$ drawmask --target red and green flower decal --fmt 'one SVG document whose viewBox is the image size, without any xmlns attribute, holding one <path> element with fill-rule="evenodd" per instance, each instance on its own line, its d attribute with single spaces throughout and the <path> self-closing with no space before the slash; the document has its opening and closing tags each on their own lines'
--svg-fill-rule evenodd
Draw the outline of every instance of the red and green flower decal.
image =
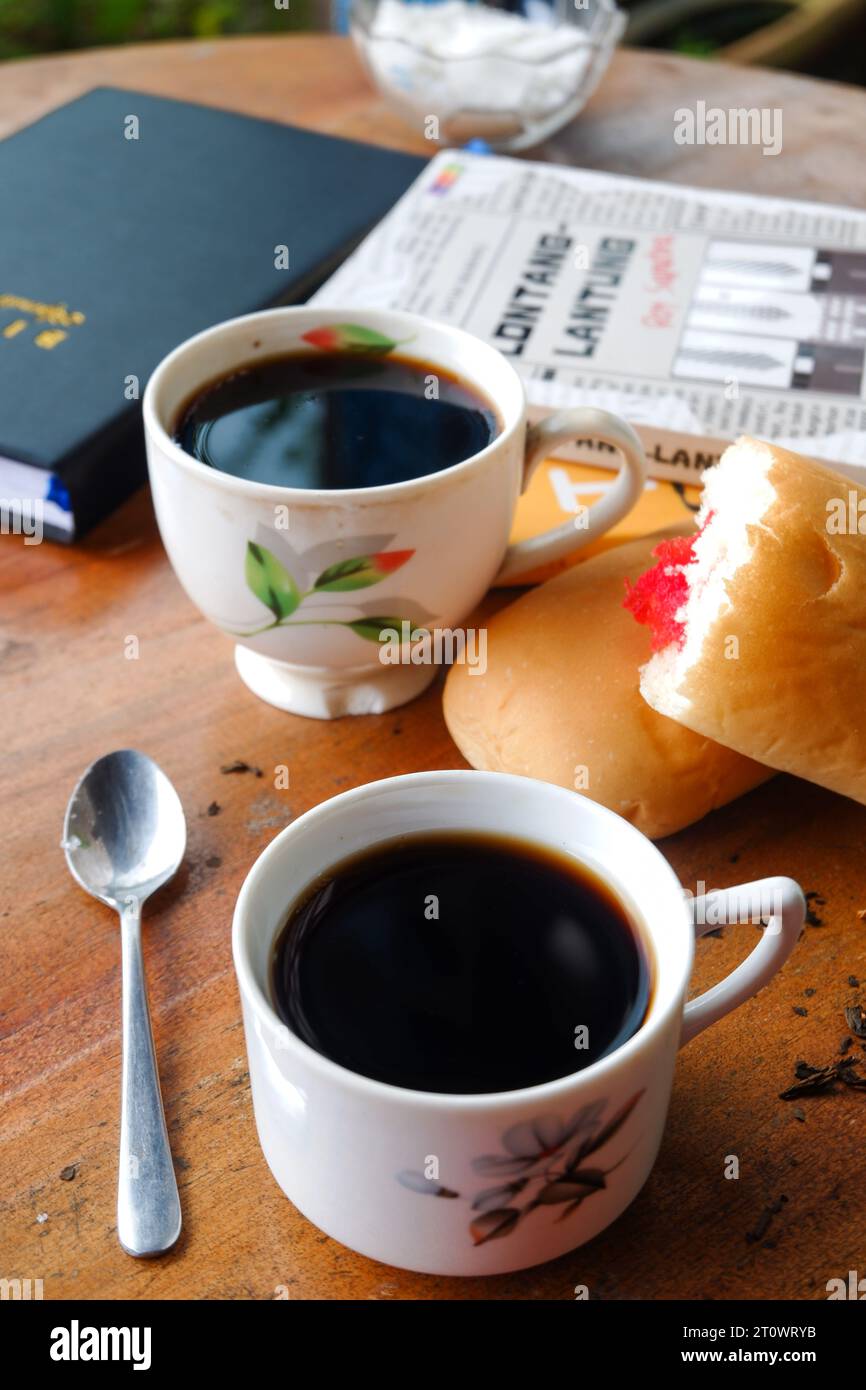
<svg viewBox="0 0 866 1390">
<path fill-rule="evenodd" d="M 293 616 L 306 600 L 316 595 L 348 593 L 368 588 L 383 581 L 405 565 L 414 554 L 414 550 L 388 550 L 352 557 L 332 563 L 322 570 L 309 588 L 302 590 L 284 564 L 273 552 L 257 541 L 248 541 L 245 562 L 245 579 L 248 588 L 271 613 L 271 621 L 238 636 L 254 636 L 278 627 L 318 625 L 336 625 L 349 628 L 365 640 L 379 642 L 381 633 L 386 630 L 400 630 L 405 618 L 391 615 L 367 615 L 351 620 L 327 618 L 320 610 L 319 616 L 292 620 Z"/>
<path fill-rule="evenodd" d="M 331 565 L 320 574 L 316 581 L 312 592 L 347 592 L 369 587 L 386 578 L 404 565 L 414 555 L 414 549 L 398 551 L 385 551 L 370 555 L 354 557 Z"/>
<path fill-rule="evenodd" d="M 361 353 L 371 355 L 386 355 L 401 343 L 362 325 L 350 324 L 331 324 L 312 329 L 302 335 L 302 340 L 324 351 L 351 353 Z"/>
</svg>

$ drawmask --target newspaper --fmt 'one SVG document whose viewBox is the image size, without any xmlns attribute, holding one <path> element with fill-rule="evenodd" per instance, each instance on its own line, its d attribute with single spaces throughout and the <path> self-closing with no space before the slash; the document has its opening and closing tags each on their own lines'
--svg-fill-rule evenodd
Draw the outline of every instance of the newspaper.
<svg viewBox="0 0 866 1390">
<path fill-rule="evenodd" d="M 866 213 L 828 205 L 680 187 L 616 175 L 460 151 L 441 151 L 398 203 L 313 298 L 324 305 L 406 309 L 459 325 L 498 347 L 523 375 L 533 417 L 565 405 L 594 404 L 623 415 L 636 426 L 647 449 L 652 477 L 694 483 L 732 438 L 748 432 L 829 462 L 862 479 L 866 458 Z M 589 440 L 556 452 L 566 459 L 613 466 Z"/>
</svg>

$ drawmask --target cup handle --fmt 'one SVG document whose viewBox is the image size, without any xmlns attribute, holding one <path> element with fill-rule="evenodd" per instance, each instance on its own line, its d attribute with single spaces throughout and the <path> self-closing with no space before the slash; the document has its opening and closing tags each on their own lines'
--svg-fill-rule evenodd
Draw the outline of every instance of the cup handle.
<svg viewBox="0 0 866 1390">
<path fill-rule="evenodd" d="M 786 877 L 771 877 L 713 892 L 693 899 L 691 903 L 695 934 L 699 937 L 727 922 L 768 920 L 760 939 L 747 958 L 721 981 L 685 1005 L 680 1046 L 684 1045 L 699 1033 L 758 992 L 787 960 L 799 938 L 805 918 L 806 904 L 802 890 L 794 880 Z"/>
<path fill-rule="evenodd" d="M 591 438 L 614 447 L 621 453 L 623 461 L 614 486 L 580 518 L 576 518 L 544 533 L 509 545 L 501 567 L 493 583 L 514 580 L 544 564 L 558 560 L 579 550 L 598 538 L 630 511 L 640 497 L 647 474 L 645 453 L 639 437 L 629 424 L 609 412 L 591 406 L 558 411 L 530 426 L 527 431 L 524 468 L 521 491 L 525 490 L 538 463 L 553 452 L 558 445 L 579 438 Z M 586 521 L 578 527 L 578 519 Z"/>
</svg>

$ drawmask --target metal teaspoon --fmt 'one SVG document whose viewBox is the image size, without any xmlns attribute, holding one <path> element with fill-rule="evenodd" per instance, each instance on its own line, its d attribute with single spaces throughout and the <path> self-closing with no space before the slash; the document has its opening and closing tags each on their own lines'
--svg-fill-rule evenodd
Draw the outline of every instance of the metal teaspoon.
<svg viewBox="0 0 866 1390">
<path fill-rule="evenodd" d="M 141 945 L 141 908 L 145 900 L 174 875 L 185 853 L 186 829 L 182 805 L 170 781 L 151 758 L 132 750 L 117 750 L 97 760 L 87 769 L 73 792 L 67 807 L 62 844 L 71 873 L 85 890 L 120 913 L 122 960 L 122 1083 L 117 1215 L 117 1234 L 124 1251 L 133 1256 L 156 1256 L 170 1249 L 181 1232 L 181 1210 L 162 1103 L 147 997 Z"/>
</svg>

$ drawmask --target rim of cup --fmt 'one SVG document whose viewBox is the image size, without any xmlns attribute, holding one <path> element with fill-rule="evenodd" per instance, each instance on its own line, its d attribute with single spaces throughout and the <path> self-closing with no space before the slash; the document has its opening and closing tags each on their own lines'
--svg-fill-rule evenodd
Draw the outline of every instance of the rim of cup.
<svg viewBox="0 0 866 1390">
<path fill-rule="evenodd" d="M 638 906 L 613 874 L 609 876 L 610 885 L 630 913 L 639 916 L 638 928 L 652 948 L 653 983 L 648 1014 L 635 1032 L 612 1052 L 581 1069 L 546 1082 L 505 1091 L 473 1093 L 434 1092 L 402 1087 L 357 1073 L 313 1049 L 283 1022 L 265 991 L 261 989 L 249 955 L 247 938 L 254 929 L 248 904 L 257 883 L 281 854 L 283 844 L 301 828 L 332 814 L 335 801 L 344 808 L 383 788 L 425 784 L 467 778 L 502 787 L 503 793 L 527 783 L 550 794 L 552 800 L 567 798 L 570 803 L 577 794 L 553 784 L 512 774 L 465 769 L 450 769 L 403 774 L 360 785 L 317 804 L 279 832 L 254 861 L 241 886 L 233 914 L 232 947 L 234 966 L 244 999 L 255 1012 L 257 1024 L 264 1024 L 271 1034 L 279 1029 L 287 1052 L 294 1050 L 327 1081 L 379 1102 L 419 1108 L 489 1111 L 521 1104 L 554 1102 L 585 1082 L 600 1082 L 656 1039 L 670 1021 L 670 1014 L 687 987 L 693 963 L 694 934 L 679 879 L 657 847 L 628 822 L 600 804 L 581 797 L 586 812 L 649 845 L 671 882 L 671 901 L 681 904 L 680 921 L 685 946 L 679 980 L 671 988 L 670 971 L 666 972 L 665 999 L 660 1001 L 660 967 L 653 934 Z M 271 948 L 298 895 L 293 894 L 286 912 L 271 934 Z M 599 872 L 591 857 L 575 854 L 575 858 Z M 374 837 L 363 849 L 386 841 Z M 672 911 L 669 931 L 678 930 Z M 342 858 L 337 852 L 329 865 L 338 865 Z"/>
<path fill-rule="evenodd" d="M 448 482 L 477 465 L 511 440 L 525 419 L 526 398 L 523 383 L 515 368 L 502 353 L 471 333 L 429 317 L 404 311 L 300 305 L 275 307 L 221 321 L 184 340 L 161 360 L 147 382 L 142 402 L 144 429 L 174 463 L 213 487 L 277 504 L 293 498 L 298 505 L 305 501 L 336 502 L 352 497 L 361 506 L 395 498 L 400 499 Z M 307 317 L 322 325 L 360 319 L 365 326 L 399 325 L 459 340 L 467 350 L 508 376 L 513 393 L 508 403 L 493 394 L 480 378 L 483 373 L 439 363 L 445 371 L 466 377 L 496 411 L 502 426 L 486 446 L 468 458 L 437 472 L 397 482 L 366 487 L 321 489 L 265 483 L 222 472 L 191 456 L 175 441 L 163 419 L 160 397 L 166 388 L 166 382 L 184 359 L 198 352 L 207 341 L 234 334 L 245 329 L 262 334 L 261 347 L 239 355 L 235 366 L 203 377 L 182 399 L 188 402 L 207 385 L 234 371 L 255 365 L 255 351 L 262 351 L 262 361 L 281 354 L 277 345 L 264 342 L 268 327 L 278 320 Z"/>
</svg>

